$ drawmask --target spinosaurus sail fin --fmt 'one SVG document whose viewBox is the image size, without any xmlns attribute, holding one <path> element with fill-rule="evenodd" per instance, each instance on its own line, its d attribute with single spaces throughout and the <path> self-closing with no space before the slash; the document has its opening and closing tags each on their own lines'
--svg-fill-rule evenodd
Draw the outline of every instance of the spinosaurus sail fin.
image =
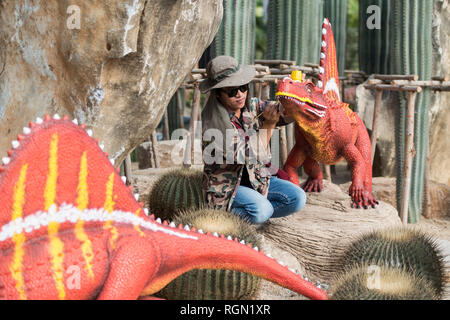
<svg viewBox="0 0 450 320">
<path fill-rule="evenodd" d="M 333 101 L 341 101 L 339 86 L 339 79 L 337 63 L 335 42 L 333 32 L 329 21 L 326 17 L 323 22 L 322 31 L 322 38 L 320 58 L 319 79 L 318 86 L 324 90 L 324 96 Z"/>
<path fill-rule="evenodd" d="M 70 204 L 81 210 L 103 208 L 110 212 L 114 210 L 121 210 L 134 213 L 140 216 L 145 216 L 142 207 L 136 200 L 130 189 L 126 185 L 98 143 L 91 136 L 93 131 L 85 129 L 86 125 L 79 125 L 76 120 L 72 121 L 67 117 L 61 118 L 56 114 L 54 117 L 47 116 L 43 119 L 38 118 L 35 122 L 30 122 L 30 126 L 23 129 L 23 134 L 19 135 L 17 140 L 12 142 L 12 150 L 8 151 L 8 156 L 1 159 L 0 166 L 0 227 L 15 219 L 22 218 L 40 211 L 48 211 L 50 207 L 54 205 L 58 207 L 64 204 Z"/>
</svg>

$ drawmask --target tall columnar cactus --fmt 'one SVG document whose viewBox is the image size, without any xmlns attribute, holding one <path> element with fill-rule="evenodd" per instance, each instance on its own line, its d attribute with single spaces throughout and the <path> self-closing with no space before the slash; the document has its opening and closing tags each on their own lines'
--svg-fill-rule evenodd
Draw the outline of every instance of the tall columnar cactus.
<svg viewBox="0 0 450 320">
<path fill-rule="evenodd" d="M 299 66 L 307 62 L 310 63 L 319 63 L 321 37 L 323 17 L 323 0 L 270 0 L 268 5 L 267 40 L 267 59 L 274 59 L 295 60 Z"/>
<path fill-rule="evenodd" d="M 181 128 L 183 125 L 181 118 L 182 120 L 184 116 L 180 114 L 180 109 L 179 109 L 177 92 L 175 92 L 175 93 L 172 97 L 167 107 L 167 113 L 169 125 L 169 135 L 171 135 L 174 130 Z M 181 96 L 181 103 L 184 104 L 185 102 L 185 89 L 181 88 L 179 88 Z"/>
<path fill-rule="evenodd" d="M 386 74 L 390 73 L 390 61 L 389 56 L 391 43 L 390 42 L 389 33 L 391 29 L 390 21 L 391 7 L 390 0 L 359 0 L 359 60 L 360 70 L 368 74 Z"/>
<path fill-rule="evenodd" d="M 190 271 L 178 277 L 156 295 L 171 300 L 224 300 L 249 299 L 254 295 L 260 286 L 261 279 L 252 275 L 230 270 L 200 270 Z M 216 233 L 222 235 L 250 243 L 254 246 L 261 247 L 260 241 L 255 228 L 243 219 L 233 213 L 222 210 L 209 209 L 205 207 L 197 210 L 180 211 L 174 218 L 175 225 L 188 225 L 204 232 Z"/>
<path fill-rule="evenodd" d="M 176 214 L 182 210 L 197 209 L 204 205 L 202 189 L 202 171 L 186 169 L 183 168 L 170 171 L 162 176 L 154 183 L 149 199 L 149 204 L 150 212 L 161 219 L 172 219 Z"/>
<path fill-rule="evenodd" d="M 391 72 L 395 74 L 417 74 L 420 80 L 430 80 L 432 68 L 432 3 L 428 0 L 402 0 L 400 1 L 390 1 L 391 9 L 391 24 L 390 39 L 391 45 L 390 49 Z M 414 145 L 416 153 L 413 160 L 411 182 L 408 222 L 415 223 L 419 221 L 422 207 L 424 176 L 429 135 L 429 123 L 430 89 L 425 89 L 416 97 L 415 114 Z M 397 207 L 401 211 L 401 195 L 403 184 L 403 167 L 405 159 L 406 100 L 405 94 L 399 94 L 399 105 L 397 109 L 396 128 L 396 154 L 397 176 Z"/>
<path fill-rule="evenodd" d="M 241 64 L 253 64 L 255 53 L 255 32 L 256 18 L 255 14 L 256 0 L 223 0 L 223 18 L 222 23 L 211 45 L 209 54 L 211 58 L 221 55 L 227 55 L 232 56 L 238 60 Z"/>
<path fill-rule="evenodd" d="M 345 67 L 346 46 L 347 34 L 347 18 L 348 0 L 324 0 L 324 17 L 329 19 L 329 20 L 332 25 L 334 34 L 338 66 L 338 74 L 343 76 Z"/>
</svg>

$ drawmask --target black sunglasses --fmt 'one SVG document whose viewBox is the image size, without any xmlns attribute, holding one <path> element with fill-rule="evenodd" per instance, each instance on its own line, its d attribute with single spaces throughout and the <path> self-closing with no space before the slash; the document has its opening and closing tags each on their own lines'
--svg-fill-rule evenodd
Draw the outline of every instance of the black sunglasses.
<svg viewBox="0 0 450 320">
<path fill-rule="evenodd" d="M 231 98 L 236 96 L 238 92 L 238 90 L 242 92 L 243 93 L 247 91 L 248 91 L 248 84 L 243 85 L 238 87 L 230 87 L 222 88 L 221 90 L 224 92 Z"/>
</svg>

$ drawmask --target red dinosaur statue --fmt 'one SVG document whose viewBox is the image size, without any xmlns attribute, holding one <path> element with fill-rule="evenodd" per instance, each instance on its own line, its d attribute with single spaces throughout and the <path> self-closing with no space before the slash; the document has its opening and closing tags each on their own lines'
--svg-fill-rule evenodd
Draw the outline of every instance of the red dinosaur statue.
<svg viewBox="0 0 450 320">
<path fill-rule="evenodd" d="M 266 279 L 313 299 L 327 299 L 326 291 L 284 267 L 255 247 L 224 236 L 205 234 L 187 226 L 176 226 L 147 215 L 101 149 L 95 140 L 91 138 L 92 132 L 65 117 L 61 119 L 57 115 L 52 118 L 39 119 L 24 130 L 12 144 L 13 148 L 2 161 L 0 175 L 0 299 L 147 299 L 181 274 L 195 268 L 228 269 L 249 273 Z"/>
<path fill-rule="evenodd" d="M 308 176 L 307 180 L 303 186 L 304 190 L 310 192 L 320 192 L 323 188 L 323 178 L 319 163 L 334 164 L 345 158 L 351 167 L 352 183 L 349 189 L 349 193 L 352 199 L 352 206 L 368 208 L 370 206 L 374 207 L 378 203 L 372 195 L 371 143 L 366 129 L 360 117 L 350 109 L 348 104 L 342 102 L 340 98 L 336 53 L 333 33 L 329 22 L 326 18 L 323 23 L 322 36 L 322 45 L 320 57 L 319 78 L 317 86 L 309 80 L 304 81 L 301 72 L 295 71 L 288 77 L 279 82 L 277 89 L 276 96 L 282 104 L 286 115 L 295 119 L 295 145 L 289 155 L 284 167 L 289 176 L 290 181 L 299 185 L 299 180 L 297 169 L 302 165 Z"/>
</svg>

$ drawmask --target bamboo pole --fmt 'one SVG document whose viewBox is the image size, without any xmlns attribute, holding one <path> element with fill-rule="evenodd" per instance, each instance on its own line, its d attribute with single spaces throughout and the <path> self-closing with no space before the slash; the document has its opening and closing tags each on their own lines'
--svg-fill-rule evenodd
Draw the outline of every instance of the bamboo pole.
<svg viewBox="0 0 450 320">
<path fill-rule="evenodd" d="M 254 60 L 255 65 L 256 64 L 267 65 L 281 65 L 279 64 L 295 65 L 296 63 L 296 61 L 288 60 L 267 60 L 262 59 L 258 60 Z"/>
<path fill-rule="evenodd" d="M 418 79 L 418 75 L 389 75 L 379 74 L 375 74 L 372 76 L 376 79 L 385 80 L 385 81 L 394 80 L 408 80 L 417 81 Z"/>
<path fill-rule="evenodd" d="M 388 84 L 375 84 L 371 85 L 369 84 L 364 86 L 366 89 L 373 90 L 381 89 L 382 90 L 394 91 L 407 92 L 411 92 L 420 93 L 423 89 L 419 86 L 395 86 Z"/>
<path fill-rule="evenodd" d="M 189 128 L 189 135 L 185 151 L 185 157 L 184 166 L 189 167 L 194 163 L 195 134 L 196 129 L 195 125 L 198 119 L 200 107 L 201 97 L 201 93 L 198 85 L 196 85 L 194 89 L 194 93 L 192 106 L 190 123 Z"/>
<path fill-rule="evenodd" d="M 378 131 L 378 119 L 380 111 L 382 98 L 382 90 L 377 89 L 376 92 L 374 107 L 371 138 L 371 158 L 372 164 L 373 164 L 376 147 Z"/>
<path fill-rule="evenodd" d="M 414 115 L 416 96 L 416 92 L 408 92 L 407 111 L 406 130 L 405 153 L 405 160 L 403 176 L 402 202 L 400 218 L 405 226 L 408 222 L 408 208 L 410 196 L 411 174 L 412 164 L 412 160 L 415 154 L 414 145 Z"/>
</svg>

